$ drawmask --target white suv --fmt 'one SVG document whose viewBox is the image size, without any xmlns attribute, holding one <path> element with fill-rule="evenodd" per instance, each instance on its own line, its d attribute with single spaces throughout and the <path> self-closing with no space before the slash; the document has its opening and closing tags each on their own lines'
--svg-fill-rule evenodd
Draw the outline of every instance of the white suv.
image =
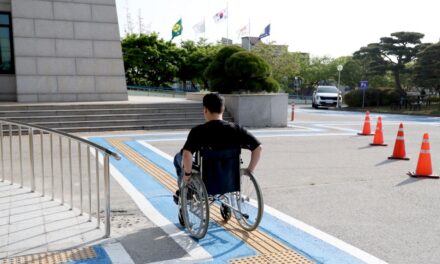
<svg viewBox="0 0 440 264">
<path fill-rule="evenodd" d="M 316 90 L 314 91 L 312 99 L 312 106 L 313 108 L 317 108 L 320 106 L 324 106 L 341 107 L 342 99 L 341 93 L 337 87 L 333 86 L 318 86 Z"/>
</svg>

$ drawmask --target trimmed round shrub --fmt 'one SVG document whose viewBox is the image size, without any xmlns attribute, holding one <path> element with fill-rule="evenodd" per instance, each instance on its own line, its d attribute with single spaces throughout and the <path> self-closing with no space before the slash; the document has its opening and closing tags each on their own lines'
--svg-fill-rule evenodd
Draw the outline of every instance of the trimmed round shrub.
<svg viewBox="0 0 440 264">
<path fill-rule="evenodd" d="M 260 57 L 254 54 L 247 51 L 242 51 L 234 54 L 227 59 L 225 65 L 225 72 L 228 77 L 239 80 L 260 79 L 266 78 L 270 76 L 270 68 L 269 64 Z"/>
<path fill-rule="evenodd" d="M 210 90 L 222 93 L 249 92 L 277 92 L 279 89 L 279 84 L 271 77 L 271 69 L 269 64 L 263 59 L 257 55 L 234 46 L 227 46 L 220 50 L 212 63 L 210 64 L 205 73 L 206 78 L 209 80 Z"/>
</svg>

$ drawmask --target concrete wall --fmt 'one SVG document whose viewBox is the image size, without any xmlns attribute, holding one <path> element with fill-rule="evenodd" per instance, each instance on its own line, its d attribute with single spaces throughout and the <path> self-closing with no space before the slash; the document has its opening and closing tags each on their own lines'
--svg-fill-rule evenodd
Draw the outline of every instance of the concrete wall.
<svg viewBox="0 0 440 264">
<path fill-rule="evenodd" d="M 0 101 L 12 101 L 12 102 L 17 100 L 16 91 L 16 80 L 15 75 L 9 75 L 1 74 L 0 77 Z"/>
<path fill-rule="evenodd" d="M 0 74 L 0 101 L 15 101 L 16 99 L 16 82 L 15 77 L 16 76 L 7 74 L 8 75 L 2 74 Z M 9 12 L 11 11 L 11 0 L 0 0 L 0 11 L 4 11 Z"/>
<path fill-rule="evenodd" d="M 225 106 L 227 110 L 233 117 L 235 122 L 243 126 L 250 127 L 287 127 L 288 101 L 288 94 L 248 94 L 237 95 L 223 94 L 225 101 Z"/>
<path fill-rule="evenodd" d="M 11 0 L 0 0 L 0 11 L 5 11 L 10 12 L 11 8 Z"/>
<path fill-rule="evenodd" d="M 17 100 L 21 102 L 67 101 L 94 101 L 127 100 L 127 95 L 116 9 L 115 0 L 12 0 L 12 7 L 15 61 L 16 68 Z"/>
</svg>

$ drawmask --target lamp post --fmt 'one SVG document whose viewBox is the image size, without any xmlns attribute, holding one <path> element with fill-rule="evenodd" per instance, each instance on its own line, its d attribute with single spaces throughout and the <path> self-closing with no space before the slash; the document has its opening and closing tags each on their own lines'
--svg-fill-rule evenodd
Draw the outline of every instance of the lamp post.
<svg viewBox="0 0 440 264">
<path fill-rule="evenodd" d="M 339 65 L 337 66 L 338 74 L 338 83 L 337 87 L 339 91 L 340 88 L 340 78 L 341 72 L 343 69 L 343 65 Z M 342 102 L 342 93 L 340 90 L 341 95 L 341 99 L 340 101 L 338 97 L 338 108 L 341 108 Z"/>
</svg>

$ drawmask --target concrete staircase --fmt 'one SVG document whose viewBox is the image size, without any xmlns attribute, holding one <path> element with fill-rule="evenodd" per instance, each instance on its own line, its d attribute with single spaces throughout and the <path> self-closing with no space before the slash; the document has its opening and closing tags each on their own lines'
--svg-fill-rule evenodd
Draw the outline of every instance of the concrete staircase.
<svg viewBox="0 0 440 264">
<path fill-rule="evenodd" d="M 89 103 L 37 104 L 18 104 L 0 105 L 0 118 L 38 125 L 70 133 L 75 132 L 110 131 L 125 130 L 143 130 L 166 129 L 186 129 L 205 122 L 202 111 L 202 103 L 193 102 L 195 103 L 187 102 L 168 102 L 166 103 L 112 103 L 114 104 L 106 103 L 93 104 Z M 230 114 L 225 113 L 225 119 L 232 121 Z"/>
</svg>

